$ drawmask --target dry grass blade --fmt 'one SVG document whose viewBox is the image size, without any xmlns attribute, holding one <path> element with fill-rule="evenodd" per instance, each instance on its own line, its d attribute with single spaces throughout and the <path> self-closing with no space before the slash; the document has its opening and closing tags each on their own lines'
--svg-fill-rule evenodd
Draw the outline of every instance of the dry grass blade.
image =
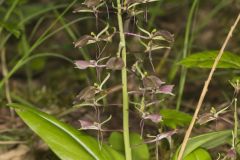
<svg viewBox="0 0 240 160">
<path fill-rule="evenodd" d="M 18 144 L 22 144 L 27 142 L 25 141 L 0 141 L 0 145 L 7 145 Z"/>
<path fill-rule="evenodd" d="M 209 86 L 211 80 L 215 70 L 216 70 L 216 67 L 222 56 L 226 46 L 228 43 L 232 35 L 232 34 L 236 27 L 240 19 L 240 13 L 237 18 L 231 28 L 224 42 L 218 55 L 215 60 L 208 77 L 207 80 L 206 80 L 197 105 L 194 115 L 187 131 L 186 132 L 181 148 L 179 152 L 177 160 L 182 160 L 183 155 L 189 138 L 196 120 L 201 107 Z"/>
</svg>

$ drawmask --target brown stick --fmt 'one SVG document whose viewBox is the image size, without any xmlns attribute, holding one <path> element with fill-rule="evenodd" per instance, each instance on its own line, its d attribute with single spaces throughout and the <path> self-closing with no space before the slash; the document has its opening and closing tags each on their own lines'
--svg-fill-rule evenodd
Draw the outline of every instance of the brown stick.
<svg viewBox="0 0 240 160">
<path fill-rule="evenodd" d="M 200 109 L 202 105 L 203 101 L 208 90 L 208 87 L 209 85 L 215 70 L 216 70 L 217 65 L 220 60 L 222 56 L 226 46 L 228 43 L 231 37 L 233 32 L 237 25 L 240 19 L 240 13 L 237 18 L 231 28 L 224 42 L 218 55 L 215 60 L 208 77 L 207 80 L 206 80 L 200 97 L 194 114 L 190 124 L 187 131 L 186 131 L 184 139 L 182 143 L 181 149 L 180 149 L 177 160 L 182 160 L 183 155 L 189 138 L 196 120 Z"/>
<path fill-rule="evenodd" d="M 23 144 L 28 142 L 26 141 L 0 141 L 0 145 L 6 145 L 19 144 Z"/>
</svg>

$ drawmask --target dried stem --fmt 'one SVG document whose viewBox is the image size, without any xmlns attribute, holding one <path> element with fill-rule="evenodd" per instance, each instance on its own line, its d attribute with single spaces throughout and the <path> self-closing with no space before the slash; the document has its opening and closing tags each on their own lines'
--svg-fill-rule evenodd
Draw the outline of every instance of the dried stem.
<svg viewBox="0 0 240 160">
<path fill-rule="evenodd" d="M 8 145 L 19 144 L 28 143 L 25 141 L 0 141 L 0 145 Z"/>
<path fill-rule="evenodd" d="M 237 98 L 234 98 L 233 102 L 234 100 L 234 122 L 235 120 L 234 125 L 234 133 L 233 131 L 234 135 L 234 145 L 235 149 L 237 149 L 236 146 L 238 142 L 238 119 L 237 104 Z"/>
<path fill-rule="evenodd" d="M 233 32 L 237 25 L 240 19 L 240 14 L 239 14 L 233 25 L 230 30 L 228 34 L 226 40 L 225 38 L 224 44 L 223 44 L 219 53 L 215 60 L 208 77 L 207 80 L 206 80 L 200 97 L 194 114 L 191 122 L 187 131 L 186 132 L 181 148 L 179 153 L 178 156 L 177 160 L 182 160 L 183 155 L 189 138 L 196 120 L 201 107 L 206 94 L 208 90 L 208 87 L 209 85 L 215 70 L 216 70 L 217 65 L 220 60 L 222 56 L 226 46 L 228 43 L 231 37 Z"/>
</svg>

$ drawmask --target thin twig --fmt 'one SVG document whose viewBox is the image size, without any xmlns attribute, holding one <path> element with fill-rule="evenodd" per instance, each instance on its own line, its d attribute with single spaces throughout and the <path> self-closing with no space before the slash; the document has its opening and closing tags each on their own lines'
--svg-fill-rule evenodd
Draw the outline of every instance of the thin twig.
<svg viewBox="0 0 240 160">
<path fill-rule="evenodd" d="M 234 139 L 234 141 L 233 148 L 234 146 L 236 150 L 237 148 L 236 147 L 239 139 L 238 138 L 238 119 L 237 104 L 237 98 L 234 98 L 233 102 L 234 100 L 234 122 L 235 120 L 234 125 L 234 133 L 233 131 L 234 135 L 233 134 L 234 138 L 233 136 Z"/>
<path fill-rule="evenodd" d="M 200 97 L 194 114 L 188 129 L 186 132 L 181 148 L 179 153 L 178 156 L 177 160 L 182 160 L 183 155 L 189 138 L 196 120 L 201 107 L 206 94 L 208 90 L 208 87 L 209 85 L 215 70 L 216 70 L 217 65 L 220 60 L 229 41 L 232 36 L 232 34 L 238 23 L 240 19 L 240 14 L 239 14 L 233 25 L 230 30 L 224 42 L 218 55 L 215 60 L 208 77 L 207 80 L 206 80 Z"/>
<path fill-rule="evenodd" d="M 28 141 L 0 141 L 0 145 L 6 145 L 19 144 L 23 144 L 27 142 Z"/>
</svg>

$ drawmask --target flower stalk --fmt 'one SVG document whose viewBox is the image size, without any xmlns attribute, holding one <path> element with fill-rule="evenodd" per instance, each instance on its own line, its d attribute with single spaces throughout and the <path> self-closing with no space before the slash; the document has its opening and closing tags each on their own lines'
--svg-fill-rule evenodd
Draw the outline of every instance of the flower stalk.
<svg viewBox="0 0 240 160">
<path fill-rule="evenodd" d="M 125 36 L 123 28 L 122 10 L 121 1 L 119 0 L 117 0 L 117 5 L 118 11 L 117 15 L 119 32 L 120 36 L 119 49 L 121 52 L 121 57 L 124 63 L 124 67 L 122 69 L 122 73 L 121 71 L 122 77 L 122 89 L 123 107 L 123 129 L 124 143 L 126 160 L 130 160 L 132 159 L 131 152 L 130 144 L 129 131 L 129 102 L 127 86 L 127 68 L 126 70 L 127 62 L 127 56 L 126 47 Z"/>
</svg>

